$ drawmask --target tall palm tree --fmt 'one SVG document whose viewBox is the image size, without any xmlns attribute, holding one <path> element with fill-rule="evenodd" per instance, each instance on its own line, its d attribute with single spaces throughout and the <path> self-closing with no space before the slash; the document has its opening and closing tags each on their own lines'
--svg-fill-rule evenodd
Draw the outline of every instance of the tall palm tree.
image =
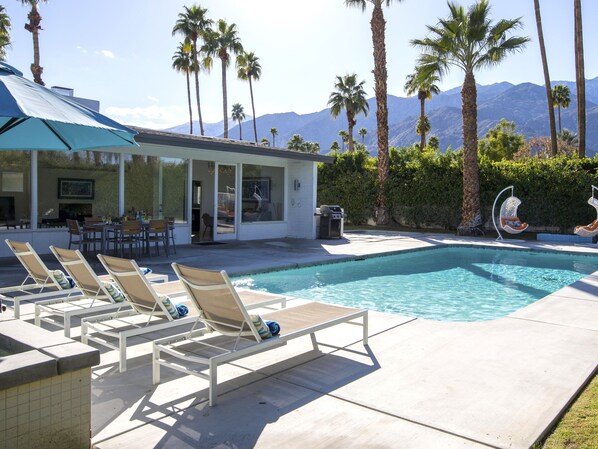
<svg viewBox="0 0 598 449">
<path fill-rule="evenodd" d="M 330 94 L 328 105 L 331 106 L 331 114 L 334 118 L 338 117 L 343 109 L 346 111 L 348 126 L 348 150 L 351 154 L 354 150 L 353 139 L 353 129 L 356 123 L 355 117 L 360 113 L 364 113 L 366 117 L 369 110 L 369 106 L 364 88 L 365 80 L 357 83 L 356 74 L 351 75 L 337 76 L 335 86 L 336 91 Z"/>
<path fill-rule="evenodd" d="M 368 2 L 373 5 L 373 9 L 370 24 L 372 32 L 374 67 L 375 92 L 377 109 L 376 113 L 377 123 L 378 165 L 378 179 L 379 187 L 376 211 L 376 222 L 380 225 L 388 224 L 390 218 L 388 213 L 385 189 L 385 185 L 389 176 L 389 152 L 388 129 L 387 86 L 387 76 L 385 38 L 385 21 L 382 7 L 384 3 L 388 8 L 394 0 L 345 0 L 347 6 L 360 7 L 364 12 Z M 400 2 L 403 0 L 395 0 Z"/>
<path fill-rule="evenodd" d="M 563 133 L 562 132 L 561 115 L 561 107 L 568 108 L 570 104 L 570 90 L 568 86 L 564 85 L 555 85 L 552 90 L 553 108 L 555 107 L 558 108 L 558 116 L 559 134 Z"/>
<path fill-rule="evenodd" d="M 422 117 L 418 118 L 418 120 L 416 126 L 416 132 L 418 135 L 427 134 L 431 129 L 431 125 L 429 119 L 426 115 L 424 115 L 422 120 Z M 420 147 L 420 150 L 423 151 L 425 147 Z M 420 144 L 421 146 L 421 141 Z"/>
<path fill-rule="evenodd" d="M 361 137 L 362 138 L 362 142 L 365 146 L 365 137 L 368 133 L 367 129 L 363 127 L 359 129 L 358 133 Z"/>
<path fill-rule="evenodd" d="M 489 16 L 490 8 L 487 0 L 479 0 L 466 10 L 461 6 L 449 2 L 449 16 L 445 19 L 441 19 L 436 26 L 428 26 L 429 36 L 422 39 L 413 40 L 412 44 L 422 50 L 417 64 L 423 78 L 435 74 L 442 78 L 451 68 L 456 67 L 464 70 L 464 80 L 461 92 L 462 100 L 463 140 L 464 145 L 463 160 L 463 195 L 462 218 L 457 231 L 462 234 L 473 233 L 482 223 L 479 184 L 479 171 L 477 153 L 477 93 L 474 73 L 480 69 L 498 64 L 509 54 L 522 49 L 529 40 L 529 37 L 509 36 L 511 32 L 522 25 L 520 18 L 508 20 L 503 19 L 493 24 Z"/>
<path fill-rule="evenodd" d="M 275 147 L 275 138 L 277 134 L 278 136 L 278 132 L 277 128 L 273 127 L 270 130 L 270 132 L 272 136 L 272 147 Z"/>
<path fill-rule="evenodd" d="M 407 76 L 406 82 L 404 88 L 406 91 L 407 95 L 413 95 L 416 91 L 420 102 L 420 117 L 418 123 L 425 122 L 425 118 L 427 119 L 425 112 L 425 101 L 431 99 L 433 94 L 437 95 L 440 93 L 440 89 L 435 83 L 439 81 L 439 77 L 435 74 L 430 74 L 427 78 L 423 78 L 416 69 L 414 73 Z M 429 128 L 429 118 L 428 120 L 428 129 L 424 128 L 420 134 L 421 138 L 420 145 L 420 151 L 424 149 L 426 145 L 426 135 Z"/>
<path fill-rule="evenodd" d="M 242 121 L 245 119 L 245 115 L 243 106 L 239 103 L 236 103 L 232 105 L 232 118 L 233 120 L 238 122 L 239 128 L 239 140 L 242 140 Z"/>
<path fill-rule="evenodd" d="M 550 131 L 551 153 L 553 157 L 557 155 L 557 138 L 552 94 L 550 78 L 544 39 L 539 0 L 534 0 L 535 13 L 538 36 L 542 62 L 544 76 L 548 110 Z"/>
<path fill-rule="evenodd" d="M 46 3 L 48 0 L 19 0 L 22 5 L 31 7 L 27 17 L 28 17 L 29 22 L 25 24 L 25 29 L 32 33 L 33 43 L 34 61 L 31 66 L 31 70 L 34 80 L 34 82 L 43 86 L 45 84 L 42 79 L 43 68 L 40 65 L 39 38 L 39 31 L 42 29 L 41 26 L 42 17 L 37 8 L 41 2 Z"/>
<path fill-rule="evenodd" d="M 586 110 L 585 87 L 585 76 L 584 59 L 583 38 L 581 0 L 574 0 L 575 34 L 575 55 L 576 77 L 577 98 L 578 116 L 578 154 L 581 158 L 585 157 L 586 137 Z"/>
<path fill-rule="evenodd" d="M 192 64 L 195 81 L 196 100 L 197 104 L 199 122 L 201 135 L 204 136 L 204 130 L 201 109 L 199 78 L 199 70 L 200 72 L 198 41 L 202 37 L 214 22 L 206 17 L 208 10 L 196 5 L 190 7 L 184 7 L 184 12 L 178 14 L 178 18 L 172 30 L 172 35 L 179 34 L 183 35 L 185 39 L 189 39 L 192 45 Z"/>
<path fill-rule="evenodd" d="M 349 137 L 348 131 L 344 130 L 340 130 L 338 134 L 341 139 L 342 149 L 343 152 L 345 149 L 345 145 L 348 141 Z"/>
<path fill-rule="evenodd" d="M 227 92 L 226 77 L 226 72 L 230 62 L 230 52 L 237 56 L 243 52 L 243 47 L 239 38 L 236 25 L 233 23 L 229 25 L 225 20 L 219 19 L 214 30 L 209 30 L 205 35 L 204 40 L 205 44 L 202 48 L 206 55 L 204 62 L 205 67 L 210 69 L 215 56 L 221 60 L 222 72 L 223 111 L 224 131 L 223 138 L 228 138 Z"/>
<path fill-rule="evenodd" d="M 189 40 L 184 42 L 180 43 L 172 59 L 172 66 L 177 72 L 184 73 L 186 77 L 189 114 L 190 121 L 189 122 L 189 133 L 193 135 L 193 120 L 192 107 L 190 83 L 190 74 L 194 69 L 191 53 L 192 53 L 192 47 Z"/>
<path fill-rule="evenodd" d="M 6 13 L 4 7 L 0 5 L 0 61 L 4 61 L 6 58 L 6 49 L 11 46 L 10 33 L 11 24 L 9 16 Z"/>
<path fill-rule="evenodd" d="M 261 66 L 259 63 L 259 58 L 252 52 L 247 53 L 243 52 L 237 56 L 238 78 L 249 81 L 249 83 L 253 117 L 254 137 L 257 143 L 257 133 L 256 118 L 252 85 L 252 80 L 258 81 L 261 76 Z"/>
</svg>

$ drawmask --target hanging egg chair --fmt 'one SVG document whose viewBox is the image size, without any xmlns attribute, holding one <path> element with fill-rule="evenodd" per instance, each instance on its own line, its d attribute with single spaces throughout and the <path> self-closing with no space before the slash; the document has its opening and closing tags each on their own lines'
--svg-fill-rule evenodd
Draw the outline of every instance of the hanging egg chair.
<svg viewBox="0 0 598 449">
<path fill-rule="evenodd" d="M 574 231 L 575 234 L 585 237 L 593 237 L 598 235 L 598 198 L 595 197 L 595 191 L 598 190 L 598 187 L 592 185 L 592 196 L 588 199 L 587 203 L 596 209 L 597 214 L 597 218 L 591 223 L 587 225 L 583 226 L 577 226 Z"/>
<path fill-rule="evenodd" d="M 493 204 L 492 213 L 493 223 L 498 235 L 497 240 L 504 240 L 500 231 L 500 229 L 510 234 L 518 234 L 524 231 L 528 228 L 528 224 L 521 221 L 518 217 L 517 211 L 518 207 L 521 203 L 520 199 L 514 196 L 514 186 L 509 186 L 501 191 L 497 196 Z M 499 213 L 499 219 L 497 225 L 495 211 L 496 205 L 502 194 L 510 189 L 511 194 L 502 204 Z"/>
</svg>

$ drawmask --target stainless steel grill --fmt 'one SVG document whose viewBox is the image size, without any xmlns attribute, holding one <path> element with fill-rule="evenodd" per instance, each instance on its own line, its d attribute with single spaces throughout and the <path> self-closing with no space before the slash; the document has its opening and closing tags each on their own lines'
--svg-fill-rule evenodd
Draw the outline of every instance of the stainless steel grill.
<svg viewBox="0 0 598 449">
<path fill-rule="evenodd" d="M 319 238 L 325 239 L 342 238 L 344 225 L 344 218 L 346 217 L 342 208 L 337 205 L 321 205 L 316 211 L 316 216 L 319 216 Z"/>
</svg>

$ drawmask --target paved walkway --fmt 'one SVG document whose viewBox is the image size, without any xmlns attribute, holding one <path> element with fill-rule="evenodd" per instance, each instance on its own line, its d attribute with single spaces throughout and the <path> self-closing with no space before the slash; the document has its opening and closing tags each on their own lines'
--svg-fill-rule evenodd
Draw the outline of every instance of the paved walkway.
<svg viewBox="0 0 598 449">
<path fill-rule="evenodd" d="M 103 351 L 101 366 L 94 368 L 92 387 L 92 439 L 98 449 L 126 448 L 426 448 L 527 448 L 542 436 L 597 370 L 598 361 L 598 272 L 502 319 L 472 323 L 438 322 L 371 311 L 369 349 L 360 344 L 360 327 L 345 324 L 318 334 L 318 342 L 342 347 L 321 346 L 322 352 L 313 352 L 309 338 L 297 339 L 286 346 L 224 366 L 219 372 L 220 394 L 217 407 L 207 407 L 207 381 L 164 369 L 161 385 L 151 386 L 151 340 L 140 338 L 130 352 L 129 371 L 118 374 L 115 351 Z M 355 233 L 340 241 L 283 240 L 180 247 L 172 259 L 191 266 L 226 270 L 231 274 L 238 274 L 446 244 L 499 245 L 486 239 L 461 239 L 445 235 L 415 234 L 392 234 L 368 235 Z M 506 246 L 537 249 L 554 249 L 598 253 L 595 246 L 548 245 L 535 242 L 510 242 Z M 13 261 L 1 260 L 0 265 L 0 285 L 5 285 L 23 272 Z M 149 258 L 139 263 L 172 274 L 168 258 Z M 296 298 L 288 306 L 305 302 Z"/>
</svg>

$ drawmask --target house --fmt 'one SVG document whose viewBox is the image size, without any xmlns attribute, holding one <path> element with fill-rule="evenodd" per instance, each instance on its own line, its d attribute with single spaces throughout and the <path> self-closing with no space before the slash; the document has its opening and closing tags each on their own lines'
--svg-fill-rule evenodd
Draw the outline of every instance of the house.
<svg viewBox="0 0 598 449">
<path fill-rule="evenodd" d="M 99 151 L 64 152 L 56 151 L 0 151 L 0 237 L 31 242 L 36 251 L 47 254 L 49 245 L 67 245 L 68 239 L 65 224 L 67 218 L 81 219 L 86 216 L 97 216 L 114 219 L 125 216 L 175 217 L 176 244 L 206 241 L 247 240 L 290 237 L 312 239 L 316 237 L 315 211 L 317 188 L 317 162 L 332 163 L 332 157 L 263 146 L 247 142 L 178 134 L 135 127 L 139 134 L 135 137 L 140 147 Z M 8 249 L 0 244 L 0 257 L 10 256 Z"/>
</svg>

